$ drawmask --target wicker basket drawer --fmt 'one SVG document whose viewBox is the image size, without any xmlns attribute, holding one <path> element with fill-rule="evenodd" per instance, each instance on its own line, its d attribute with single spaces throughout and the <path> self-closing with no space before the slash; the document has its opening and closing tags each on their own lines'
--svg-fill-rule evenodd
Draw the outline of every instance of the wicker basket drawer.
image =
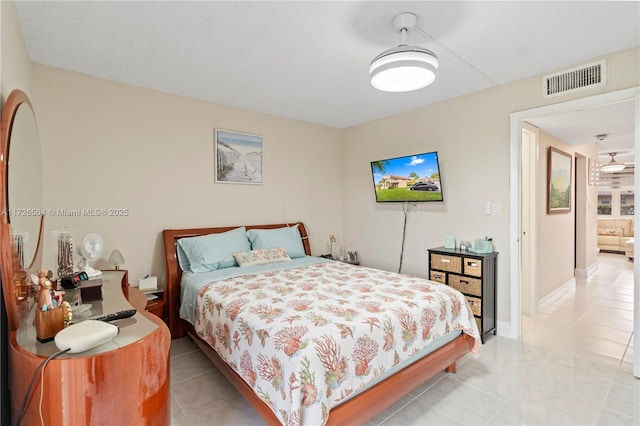
<svg viewBox="0 0 640 426">
<path fill-rule="evenodd" d="M 432 281 L 439 282 L 439 283 L 446 284 L 446 274 L 445 272 L 437 271 L 430 271 L 430 278 Z"/>
<path fill-rule="evenodd" d="M 479 333 L 482 335 L 483 333 L 482 326 L 482 322 L 481 318 L 477 317 L 475 317 L 475 321 L 477 325 Z"/>
<path fill-rule="evenodd" d="M 458 273 L 462 273 L 462 259 L 459 257 L 451 256 L 436 254 L 432 254 L 431 259 L 431 268 L 434 269 Z"/>
<path fill-rule="evenodd" d="M 478 298 L 475 297 L 465 296 L 466 299 L 471 308 L 472 311 L 474 315 L 479 316 L 481 315 L 482 309 L 482 300 Z"/>
<path fill-rule="evenodd" d="M 482 275 L 482 259 L 464 258 L 464 274 L 472 276 L 481 277 Z"/>
<path fill-rule="evenodd" d="M 469 277 L 450 274 L 449 279 L 449 285 L 463 293 L 472 295 L 477 296 L 482 296 L 482 283 L 480 279 L 470 278 Z"/>
</svg>

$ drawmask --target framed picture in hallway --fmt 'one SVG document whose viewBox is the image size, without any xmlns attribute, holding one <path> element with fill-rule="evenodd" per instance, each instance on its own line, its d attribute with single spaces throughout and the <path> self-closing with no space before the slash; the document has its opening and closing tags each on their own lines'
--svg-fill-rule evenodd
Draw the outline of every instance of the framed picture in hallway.
<svg viewBox="0 0 640 426">
<path fill-rule="evenodd" d="M 573 184 L 572 179 L 572 170 L 573 156 L 550 145 L 548 149 L 547 176 L 547 214 L 567 213 L 571 212 L 571 208 L 572 188 Z"/>
<path fill-rule="evenodd" d="M 225 130 L 215 129 L 214 152 L 214 161 L 215 165 L 214 176 L 214 182 L 219 183 L 262 184 L 262 171 L 263 141 L 261 136 L 256 135 Z"/>
</svg>

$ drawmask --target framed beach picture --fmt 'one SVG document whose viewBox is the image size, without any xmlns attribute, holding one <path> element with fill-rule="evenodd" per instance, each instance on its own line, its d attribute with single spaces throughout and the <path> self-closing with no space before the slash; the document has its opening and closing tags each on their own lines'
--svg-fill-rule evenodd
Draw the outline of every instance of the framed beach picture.
<svg viewBox="0 0 640 426">
<path fill-rule="evenodd" d="M 550 146 L 548 150 L 547 179 L 547 214 L 567 213 L 571 212 L 572 184 L 572 170 L 573 156 L 554 147 Z"/>
<path fill-rule="evenodd" d="M 214 163 L 215 161 L 214 179 L 216 183 L 262 184 L 262 167 L 263 145 L 262 136 L 236 132 L 225 130 L 216 129 L 214 144 L 215 148 Z"/>
</svg>

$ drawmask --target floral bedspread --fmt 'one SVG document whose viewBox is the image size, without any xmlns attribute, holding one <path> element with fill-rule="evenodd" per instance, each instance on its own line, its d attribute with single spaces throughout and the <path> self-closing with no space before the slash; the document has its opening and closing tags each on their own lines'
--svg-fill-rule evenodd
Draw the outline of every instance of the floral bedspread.
<svg viewBox="0 0 640 426">
<path fill-rule="evenodd" d="M 197 298 L 195 330 L 254 390 L 284 424 L 325 424 L 331 408 L 386 371 L 415 354 L 434 340 L 457 328 L 475 338 L 474 353 L 479 353 L 481 343 L 475 320 L 462 294 L 450 287 L 423 279 L 337 262 L 327 262 L 308 266 L 255 275 L 242 276 L 215 282 L 202 287 Z"/>
</svg>

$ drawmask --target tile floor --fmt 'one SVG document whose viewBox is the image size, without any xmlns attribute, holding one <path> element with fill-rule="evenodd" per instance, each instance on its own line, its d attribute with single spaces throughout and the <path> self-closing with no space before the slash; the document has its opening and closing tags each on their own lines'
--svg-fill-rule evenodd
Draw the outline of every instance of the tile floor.
<svg viewBox="0 0 640 426">
<path fill-rule="evenodd" d="M 600 270 L 588 279 L 578 280 L 576 287 L 547 301 L 536 318 L 523 318 L 524 339 L 518 340 L 494 337 L 487 340 L 479 357 L 466 356 L 459 364 L 457 374 L 441 373 L 383 413 L 370 421 L 368 425 L 620 425 L 640 425 L 640 381 L 631 374 L 631 329 L 629 300 L 633 279 L 632 263 L 621 255 L 600 255 Z M 188 338 L 173 341 L 171 352 L 171 395 L 172 425 L 262 425 L 263 421 Z"/>
</svg>

